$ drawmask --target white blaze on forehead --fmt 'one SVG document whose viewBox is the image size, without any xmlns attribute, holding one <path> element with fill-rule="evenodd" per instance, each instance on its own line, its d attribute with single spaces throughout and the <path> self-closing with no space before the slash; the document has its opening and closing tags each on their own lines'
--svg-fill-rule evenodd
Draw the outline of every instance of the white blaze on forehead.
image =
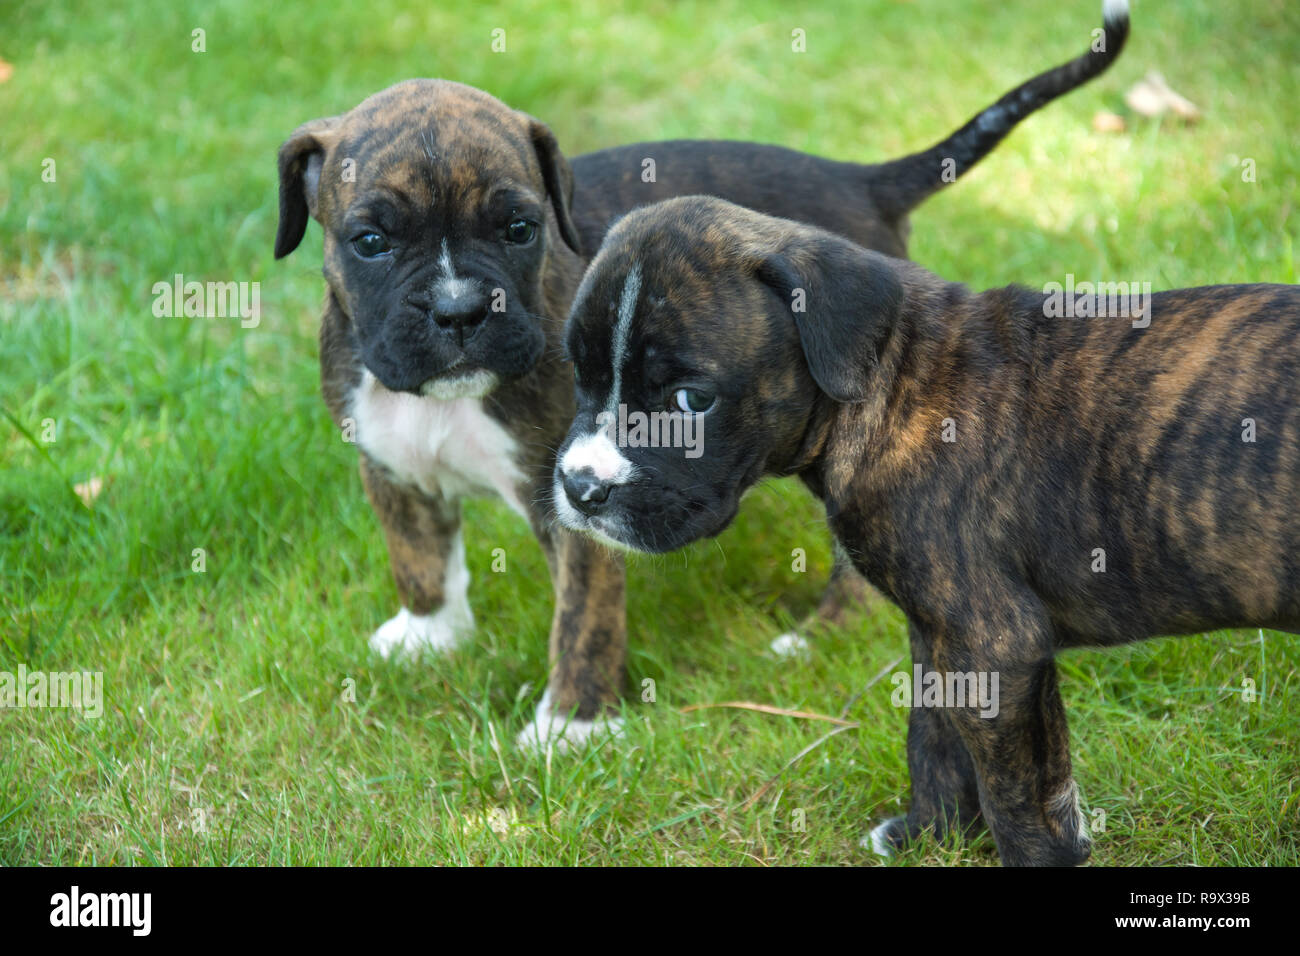
<svg viewBox="0 0 1300 956">
<path fill-rule="evenodd" d="M 590 470 L 598 480 L 613 483 L 625 483 L 633 477 L 634 467 L 630 461 L 624 457 L 617 446 L 610 438 L 606 429 L 599 429 L 573 441 L 565 451 L 560 462 L 561 471 L 567 475 L 573 475 L 585 470 Z"/>
<path fill-rule="evenodd" d="M 473 280 L 463 279 L 456 276 L 447 241 L 444 237 L 441 244 L 441 250 L 439 261 L 440 277 L 434 285 L 434 292 L 455 299 L 472 291 L 475 284 Z"/>
<path fill-rule="evenodd" d="M 641 277 L 640 264 L 635 263 L 625 278 L 617 312 L 617 319 L 611 343 L 612 383 L 606 410 L 614 414 L 621 399 L 621 386 L 622 370 L 627 358 L 627 352 L 630 335 L 631 323 L 640 289 Z"/>
<path fill-rule="evenodd" d="M 631 481 L 635 474 L 635 467 L 622 453 L 611 437 L 611 427 L 606 425 L 574 440 L 565 451 L 560 460 L 560 470 L 568 477 L 588 469 L 600 481 L 621 484 Z M 634 264 L 624 281 L 617 312 L 617 319 L 611 342 L 612 382 L 604 414 L 614 419 L 620 401 L 622 370 L 627 358 L 631 322 L 640 288 L 641 274 L 639 264 Z"/>
</svg>

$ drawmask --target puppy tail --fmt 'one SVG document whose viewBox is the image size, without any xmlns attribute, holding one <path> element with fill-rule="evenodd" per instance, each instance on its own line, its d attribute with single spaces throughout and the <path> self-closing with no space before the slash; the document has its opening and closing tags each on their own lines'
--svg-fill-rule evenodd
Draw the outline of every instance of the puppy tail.
<svg viewBox="0 0 1300 956">
<path fill-rule="evenodd" d="M 1119 57 L 1129 33 L 1128 0 L 1103 0 L 1103 31 L 1092 40 L 1088 52 L 1062 65 L 1038 75 L 1003 96 L 996 102 L 983 110 L 950 136 L 926 150 L 896 160 L 871 167 L 871 182 L 878 208 L 887 220 L 896 221 L 933 194 L 960 177 L 992 150 L 1021 120 L 1056 98 L 1075 89 L 1103 72 Z"/>
</svg>

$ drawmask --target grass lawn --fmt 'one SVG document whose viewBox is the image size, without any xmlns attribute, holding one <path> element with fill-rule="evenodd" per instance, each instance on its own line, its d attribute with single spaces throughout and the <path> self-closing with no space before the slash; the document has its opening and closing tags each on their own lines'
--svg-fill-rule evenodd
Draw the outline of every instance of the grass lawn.
<svg viewBox="0 0 1300 956">
<path fill-rule="evenodd" d="M 661 559 L 632 561 L 626 738 L 580 756 L 530 757 L 510 747 L 544 687 L 551 601 L 544 561 L 526 527 L 498 503 L 471 503 L 465 522 L 478 641 L 452 656 L 401 667 L 369 656 L 365 638 L 397 609 L 382 539 L 361 491 L 354 448 L 340 440 L 318 395 L 315 332 L 322 292 L 319 226 L 291 258 L 275 263 L 276 147 L 301 121 L 342 111 L 400 78 L 437 75 L 479 86 L 549 122 L 569 155 L 630 140 L 699 136 L 762 140 L 845 159 L 880 160 L 931 144 L 1016 83 L 1085 49 L 1101 19 L 1098 2 L 842 2 L 796 10 L 777 0 L 600 5 L 579 0 L 527 0 L 506 14 L 483 5 L 376 2 L 347 9 L 299 3 L 51 0 L 0 9 L 0 58 L 14 65 L 0 101 L 0 670 L 102 671 L 103 717 L 53 709 L 0 710 L 0 864 L 101 864 L 858 864 L 879 862 L 857 846 L 869 824 L 906 807 L 905 714 L 878 673 L 908 669 L 905 619 L 888 606 L 851 633 L 828 634 L 802 664 L 767 657 L 769 639 L 812 609 L 829 568 L 828 540 L 815 501 L 793 481 L 765 483 L 722 538 Z M 1150 281 L 1155 288 L 1246 281 L 1296 282 L 1300 184 L 1300 6 L 1292 0 L 1137 2 L 1130 46 L 1112 72 L 1026 121 L 991 157 L 915 216 L 911 255 L 941 275 L 980 287 L 1066 278 Z M 1300 641 L 1275 632 L 1223 632 L 1060 658 L 1076 771 L 1100 864 L 1298 864 L 1300 838 Z M 261 282 L 261 322 L 154 317 L 152 285 L 179 272 L 188 279 Z M 1129 117 L 1125 133 L 1094 132 L 1096 111 L 1126 112 L 1122 92 L 1153 67 L 1205 111 L 1198 126 Z M 962 846 L 918 845 L 894 864 L 996 863 L 990 838 Z M 738 700 L 840 716 L 859 725 L 818 743 L 834 724 L 739 710 L 682 708 Z M 72 489 L 95 478 L 103 489 L 88 509 Z M 507 52 L 490 52 L 492 29 L 506 29 Z M 790 52 L 793 28 L 806 30 L 807 53 Z M 807 549 L 807 573 L 792 571 L 793 549 Z M 192 52 L 192 30 L 204 29 L 205 53 Z M 505 549 L 506 570 L 491 571 L 494 548 Z"/>
</svg>

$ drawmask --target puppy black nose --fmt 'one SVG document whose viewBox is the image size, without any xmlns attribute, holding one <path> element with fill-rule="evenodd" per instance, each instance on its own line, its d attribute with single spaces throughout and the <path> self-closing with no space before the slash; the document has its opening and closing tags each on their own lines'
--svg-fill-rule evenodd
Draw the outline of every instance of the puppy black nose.
<svg viewBox="0 0 1300 956">
<path fill-rule="evenodd" d="M 579 511 L 588 516 L 594 515 L 607 500 L 612 486 L 610 482 L 599 479 L 591 469 L 583 469 L 573 474 L 565 473 L 562 482 L 567 497 L 572 505 Z"/>
<path fill-rule="evenodd" d="M 434 321 L 441 329 L 456 336 L 460 345 L 473 334 L 488 315 L 488 301 L 486 297 L 475 293 L 464 293 L 456 296 L 441 294 L 435 296 L 431 310 Z"/>
</svg>

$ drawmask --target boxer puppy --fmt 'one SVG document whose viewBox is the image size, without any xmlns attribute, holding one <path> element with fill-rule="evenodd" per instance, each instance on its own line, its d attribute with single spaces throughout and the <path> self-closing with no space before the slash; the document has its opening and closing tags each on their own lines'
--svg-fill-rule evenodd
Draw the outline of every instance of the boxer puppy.
<svg viewBox="0 0 1300 956">
<path fill-rule="evenodd" d="M 323 395 L 335 421 L 359 447 L 365 490 L 383 528 L 402 610 L 375 632 L 370 645 L 381 653 L 449 649 L 472 629 L 459 502 L 468 495 L 499 495 L 529 523 L 545 550 L 555 587 L 548 689 L 522 739 L 534 743 L 560 731 L 566 741 L 583 741 L 616 706 L 625 671 L 624 575 L 621 559 L 554 525 L 546 503 L 555 451 L 572 418 L 572 371 L 559 355 L 559 332 L 583 268 L 611 218 L 637 205 L 683 193 L 708 192 L 778 214 L 804 218 L 874 248 L 904 256 L 908 211 L 982 158 L 1026 115 L 1106 69 L 1120 53 L 1128 28 L 1126 5 L 1107 2 L 1104 44 L 1018 87 L 931 149 L 878 166 L 835 162 L 776 147 L 732 142 L 683 141 L 629 146 L 566 160 L 547 126 L 476 89 L 440 80 L 411 80 L 379 93 L 344 115 L 307 123 L 292 134 L 279 151 L 280 218 L 274 254 L 285 257 L 299 245 L 311 216 L 323 226 L 326 299 L 320 338 Z M 831 619 L 866 585 L 841 570 L 822 606 Z M 641 181 L 642 159 L 657 160 L 657 183 Z"/>
<path fill-rule="evenodd" d="M 1090 296 L 1007 287 L 979 294 L 829 233 L 706 197 L 687 197 L 634 211 L 612 227 L 577 292 L 565 337 L 577 380 L 577 416 L 558 456 L 553 492 L 564 525 L 620 547 L 660 553 L 721 532 L 734 516 L 741 493 L 764 475 L 798 475 L 825 503 L 831 530 L 857 569 L 908 615 L 913 664 L 959 691 L 954 700 L 914 701 L 909 720 L 910 813 L 876 828 L 873 845 L 885 852 L 927 831 L 988 824 L 1004 864 L 1077 864 L 1089 856 L 1090 840 L 1078 803 L 1053 655 L 1064 649 L 1242 626 L 1300 631 L 1300 286 L 1216 286 L 1155 293 L 1115 288 Z M 698 453 L 614 441 L 610 413 L 621 421 L 659 413 L 681 417 Z M 968 699 L 976 683 L 996 689 L 992 701 Z"/>
</svg>

